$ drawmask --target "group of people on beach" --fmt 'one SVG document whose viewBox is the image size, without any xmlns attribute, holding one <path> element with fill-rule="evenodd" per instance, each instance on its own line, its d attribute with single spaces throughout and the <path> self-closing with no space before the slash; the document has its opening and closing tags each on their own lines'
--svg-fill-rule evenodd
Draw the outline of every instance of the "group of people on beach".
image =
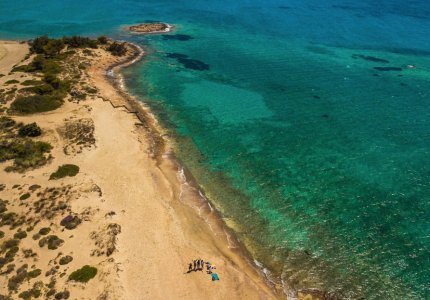
<svg viewBox="0 0 430 300">
<path fill-rule="evenodd" d="M 214 270 L 217 268 L 209 262 L 205 262 L 203 259 L 199 258 L 200 259 L 193 260 L 189 265 L 188 273 L 189 273 L 193 271 L 203 271 L 206 264 L 206 273 L 211 275 L 213 281 L 215 280 L 219 280 L 218 275 L 215 273 L 213 273 L 213 269 Z"/>
<path fill-rule="evenodd" d="M 195 271 L 199 271 L 197 270 L 203 271 L 205 263 L 204 260 L 199 258 L 200 259 L 195 260 L 194 259 L 192 263 L 189 263 L 189 268 L 188 272 Z"/>
</svg>

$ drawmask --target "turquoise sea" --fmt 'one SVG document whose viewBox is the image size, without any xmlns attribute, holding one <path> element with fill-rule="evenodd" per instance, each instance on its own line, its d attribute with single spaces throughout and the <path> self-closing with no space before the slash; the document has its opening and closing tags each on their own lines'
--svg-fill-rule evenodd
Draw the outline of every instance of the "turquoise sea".
<svg viewBox="0 0 430 300">
<path fill-rule="evenodd" d="M 285 289 L 318 288 L 351 299 L 430 299 L 430 2 L 422 0 L 343 0 L 244 0 L 230 1 L 186 0 L 38 1 L 24 0 L 11 2 L 0 0 L 0 38 L 24 39 L 43 34 L 58 36 L 75 34 L 95 36 L 103 34 L 137 43 L 145 47 L 150 54 L 142 62 L 126 71 L 127 84 L 133 93 L 150 106 L 178 143 L 178 156 L 191 172 L 255 259 L 270 272 L 270 279 L 284 284 Z M 159 20 L 176 25 L 176 31 L 169 35 L 131 36 L 121 31 L 120 25 Z"/>
</svg>

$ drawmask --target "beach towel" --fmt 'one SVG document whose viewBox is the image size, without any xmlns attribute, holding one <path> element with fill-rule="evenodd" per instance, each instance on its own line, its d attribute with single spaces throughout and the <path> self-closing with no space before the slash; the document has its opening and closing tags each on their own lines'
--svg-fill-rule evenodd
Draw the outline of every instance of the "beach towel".
<svg viewBox="0 0 430 300">
<path fill-rule="evenodd" d="M 212 277 L 212 281 L 220 280 L 219 279 L 219 278 L 217 274 L 216 273 L 212 273 L 211 275 Z"/>
</svg>

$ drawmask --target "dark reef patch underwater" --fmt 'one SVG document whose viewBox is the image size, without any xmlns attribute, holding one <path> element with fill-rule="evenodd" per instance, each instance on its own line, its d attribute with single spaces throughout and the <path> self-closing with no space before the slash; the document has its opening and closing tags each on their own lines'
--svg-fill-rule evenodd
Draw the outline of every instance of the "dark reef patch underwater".
<svg viewBox="0 0 430 300">
<path fill-rule="evenodd" d="M 188 58 L 188 55 L 177 53 L 167 53 L 166 57 L 176 59 L 177 62 L 181 64 L 186 68 L 189 69 L 201 71 L 209 70 L 209 65 L 201 61 L 194 59 Z"/>
<path fill-rule="evenodd" d="M 183 34 L 172 34 L 170 35 L 163 35 L 163 39 L 166 40 L 171 40 L 188 41 L 194 39 L 192 36 Z"/>
</svg>

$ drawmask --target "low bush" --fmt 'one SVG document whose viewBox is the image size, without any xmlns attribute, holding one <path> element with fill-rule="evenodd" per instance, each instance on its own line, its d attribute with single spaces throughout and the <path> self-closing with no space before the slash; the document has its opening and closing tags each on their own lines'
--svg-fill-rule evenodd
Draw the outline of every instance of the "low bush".
<svg viewBox="0 0 430 300">
<path fill-rule="evenodd" d="M 60 225 L 65 227 L 66 229 L 71 230 L 75 229 L 81 222 L 80 218 L 77 216 L 76 216 L 69 215 L 64 218 L 63 219 L 60 223 Z"/>
<path fill-rule="evenodd" d="M 38 80 L 26 80 L 21 83 L 24 86 L 31 86 L 38 85 L 42 83 L 42 81 Z"/>
<path fill-rule="evenodd" d="M 51 180 L 55 180 L 63 178 L 67 176 L 71 177 L 76 176 L 79 172 L 79 167 L 75 165 L 71 164 L 66 164 L 59 167 L 58 167 L 57 171 L 51 174 L 49 179 Z"/>
<path fill-rule="evenodd" d="M 14 84 L 19 83 L 19 81 L 14 79 L 10 80 L 9 80 L 5 82 L 6 85 L 10 84 Z"/>
<path fill-rule="evenodd" d="M 20 240 L 18 239 L 10 239 L 8 240 L 4 242 L 3 241 L 2 248 L 2 252 L 6 251 L 7 250 L 18 246 L 20 242 Z"/>
<path fill-rule="evenodd" d="M 19 231 L 14 234 L 14 239 L 23 239 L 27 237 L 27 233 L 24 231 Z"/>
<path fill-rule="evenodd" d="M 45 228 L 41 228 L 38 233 L 41 235 L 47 235 L 50 231 L 51 229 L 48 227 L 43 227 Z"/>
<path fill-rule="evenodd" d="M 55 96 L 47 95 L 31 95 L 29 96 L 21 96 L 16 99 L 11 105 L 12 111 L 23 114 L 29 114 L 33 113 L 44 112 L 54 110 L 60 107 L 63 103 L 63 99 Z"/>
<path fill-rule="evenodd" d="M 69 280 L 85 283 L 89 281 L 90 279 L 94 278 L 97 274 L 97 268 L 89 266 L 90 265 L 86 265 L 81 268 L 71 273 L 69 277 Z"/>
<path fill-rule="evenodd" d="M 49 250 L 55 250 L 59 247 L 63 245 L 64 241 L 56 236 L 57 235 L 52 235 L 45 237 L 38 241 L 40 242 L 38 243 L 40 247 L 45 247 L 43 246 L 47 245 Z"/>
<path fill-rule="evenodd" d="M 89 38 L 87 37 L 75 36 L 71 36 L 73 37 L 64 37 L 63 39 L 64 43 L 68 45 L 69 48 L 91 48 L 96 49 L 97 47 L 97 41 Z"/>
<path fill-rule="evenodd" d="M 127 50 L 125 45 L 127 44 L 123 43 L 113 42 L 112 44 L 108 46 L 107 51 L 111 52 L 113 55 L 118 56 L 122 56 L 126 54 Z"/>
<path fill-rule="evenodd" d="M 24 169 L 36 167 L 40 166 L 44 164 L 48 161 L 48 157 L 45 156 L 46 153 L 49 153 L 52 147 L 49 143 L 39 141 L 35 142 L 30 140 L 21 141 L 17 140 L 7 141 L 2 140 L 4 141 L 0 141 L 0 163 L 9 160 L 14 160 L 14 166 L 8 167 L 7 166 L 6 171 L 19 171 Z"/>
<path fill-rule="evenodd" d="M 1 116 L 0 119 L 0 129 L 4 129 L 12 127 L 17 123 L 14 120 L 9 117 L 5 116 Z"/>
<path fill-rule="evenodd" d="M 29 189 L 29 190 L 33 192 L 41 187 L 41 186 L 37 184 L 34 184 L 30 186 Z"/>
<path fill-rule="evenodd" d="M 29 198 L 31 195 L 28 193 L 24 193 L 26 194 L 21 195 L 19 199 L 21 200 L 25 200 Z"/>
<path fill-rule="evenodd" d="M 108 42 L 108 38 L 105 36 L 101 36 L 97 38 L 98 43 L 101 44 L 107 44 Z"/>
<path fill-rule="evenodd" d="M 42 131 L 40 127 L 35 123 L 31 123 L 23 126 L 19 129 L 18 134 L 23 137 L 36 137 L 41 135 L 42 133 Z"/>
<path fill-rule="evenodd" d="M 28 266 L 27 265 L 23 265 L 23 266 L 17 269 L 17 274 L 9 279 L 8 282 L 8 289 L 11 290 L 17 290 L 27 277 L 27 270 Z"/>
<path fill-rule="evenodd" d="M 61 257 L 59 261 L 60 266 L 61 265 L 65 265 L 71 262 L 72 260 L 73 262 L 73 257 L 68 255 L 67 256 Z"/>
<path fill-rule="evenodd" d="M 30 278 L 34 278 L 38 277 L 41 273 L 41 269 L 36 269 L 34 270 L 33 270 L 27 273 L 27 276 Z"/>
</svg>

